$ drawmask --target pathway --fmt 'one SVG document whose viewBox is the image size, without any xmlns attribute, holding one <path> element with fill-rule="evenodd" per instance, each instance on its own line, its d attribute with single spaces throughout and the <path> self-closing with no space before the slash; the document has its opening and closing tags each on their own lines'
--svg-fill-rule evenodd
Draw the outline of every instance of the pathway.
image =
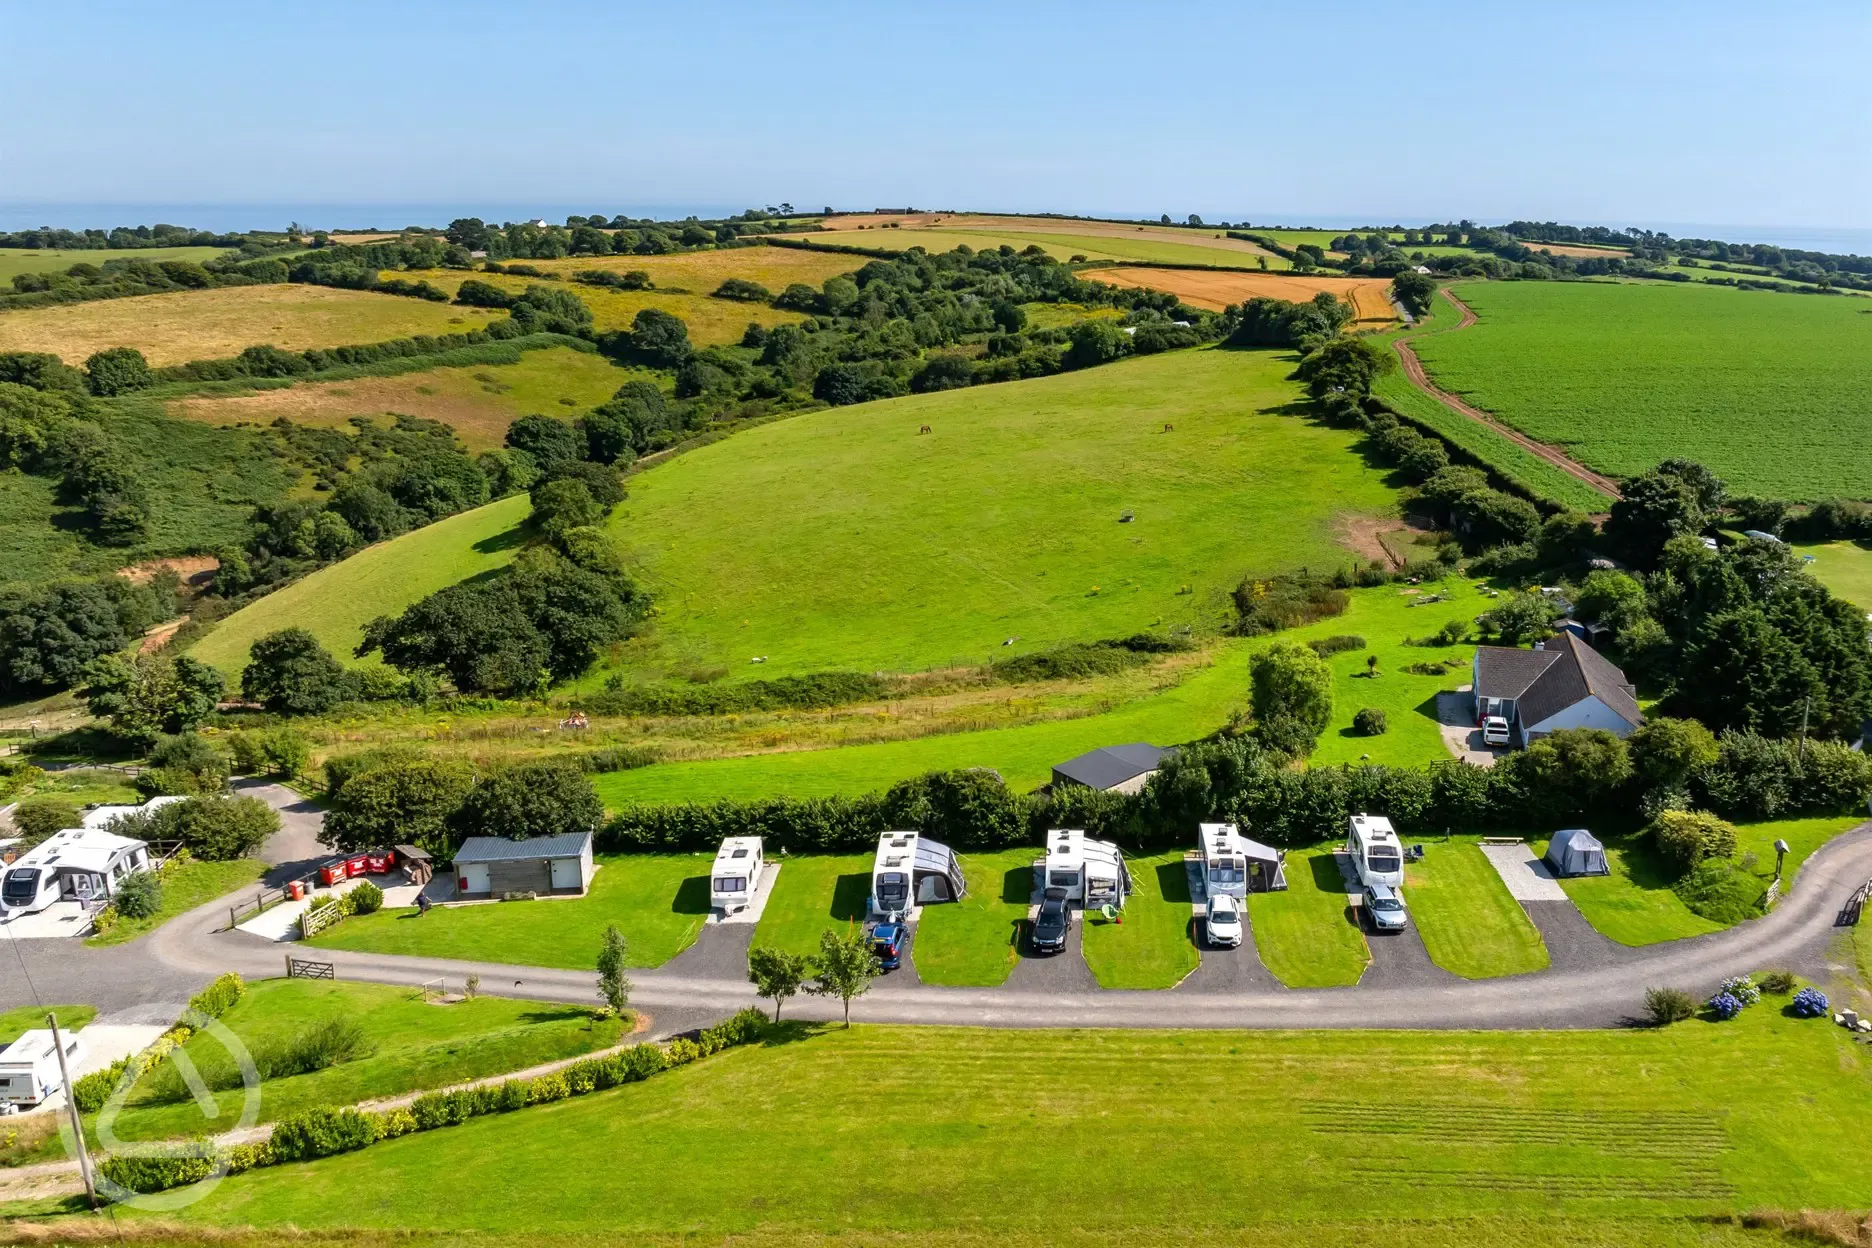
<svg viewBox="0 0 1872 1248">
<path fill-rule="evenodd" d="M 1562 471 L 1615 500 L 1622 497 L 1617 485 L 1612 479 L 1587 468 L 1556 448 L 1520 433 L 1490 414 L 1437 387 L 1429 378 L 1408 339 L 1401 337 L 1392 342 L 1407 378 L 1416 389 L 1458 414 L 1485 426 Z M 1477 319 L 1471 310 L 1446 287 L 1440 290 L 1441 295 L 1462 314 L 1459 323 L 1445 332 L 1454 332 L 1473 326 Z"/>
</svg>

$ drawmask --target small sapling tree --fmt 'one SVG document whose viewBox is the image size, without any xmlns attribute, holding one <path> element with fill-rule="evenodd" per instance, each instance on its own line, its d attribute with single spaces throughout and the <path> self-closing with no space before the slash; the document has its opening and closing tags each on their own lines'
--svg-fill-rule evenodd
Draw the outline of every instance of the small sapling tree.
<svg viewBox="0 0 1872 1248">
<path fill-rule="evenodd" d="M 605 931 L 597 963 L 598 981 L 598 994 L 617 1016 L 622 1017 L 628 1006 L 631 983 L 626 972 L 627 940 L 615 925 L 609 925 Z"/>
<path fill-rule="evenodd" d="M 798 993 L 811 970 L 810 958 L 776 949 L 763 947 L 750 950 L 748 978 L 756 987 L 758 996 L 774 1000 L 775 1007 L 774 1021 L 778 1024 L 784 1000 Z"/>
<path fill-rule="evenodd" d="M 867 991 L 872 981 L 883 969 L 862 934 L 853 933 L 844 935 L 829 930 L 822 933 L 819 954 L 815 961 L 818 974 L 817 982 L 811 991 L 816 995 L 838 997 L 842 1002 L 845 1027 L 849 1029 L 851 1001 Z"/>
</svg>

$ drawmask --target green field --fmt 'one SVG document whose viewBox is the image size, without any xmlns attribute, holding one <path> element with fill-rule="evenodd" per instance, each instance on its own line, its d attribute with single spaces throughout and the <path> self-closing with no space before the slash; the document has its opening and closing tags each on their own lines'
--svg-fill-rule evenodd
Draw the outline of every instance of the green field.
<svg viewBox="0 0 1872 1248">
<path fill-rule="evenodd" d="M 1414 387 L 1399 367 L 1379 378 L 1373 389 L 1376 396 L 1469 454 L 1506 479 L 1518 483 L 1531 494 L 1552 504 L 1593 513 L 1605 510 L 1610 500 L 1597 490 L 1533 454 L 1487 426 L 1453 411 Z M 1422 347 L 1423 336 L 1453 329 L 1461 318 L 1452 305 L 1441 297 L 1432 302 L 1431 311 L 1414 326 L 1390 336 L 1386 341 L 1408 336 L 1415 347 Z"/>
<path fill-rule="evenodd" d="M 1161 989 L 1173 987 L 1198 967 L 1200 956 L 1193 939 L 1191 902 L 1183 849 L 1126 857 L 1135 884 L 1119 922 L 1109 922 L 1094 912 L 1082 916 L 1084 959 L 1102 988 Z"/>
<path fill-rule="evenodd" d="M 61 1028 L 77 1031 L 81 1029 L 95 1017 L 98 1011 L 94 1006 L 54 1004 L 43 1008 L 36 1006 L 22 1007 L 0 1013 L 0 1047 L 10 1043 L 26 1031 L 45 1028 L 47 1012 L 55 1015 Z"/>
<path fill-rule="evenodd" d="M 1461 837 L 1426 844 L 1426 857 L 1406 870 L 1406 897 L 1412 918 L 1434 963 L 1468 980 L 1541 971 L 1550 961 L 1540 934 L 1477 845 L 1477 837 Z"/>
<path fill-rule="evenodd" d="M 916 928 L 912 957 L 918 977 L 926 983 L 950 986 L 985 987 L 1003 984 L 1018 960 L 1018 938 L 1026 922 L 1033 885 L 1033 864 L 1040 855 L 1040 847 L 1024 847 L 995 852 L 977 852 L 961 855 L 968 895 L 957 902 L 924 907 Z"/>
<path fill-rule="evenodd" d="M 1247 906 L 1257 950 L 1266 968 L 1289 988 L 1312 988 L 1356 985 L 1370 959 L 1364 936 L 1349 914 L 1346 891 L 1330 845 L 1311 849 L 1289 851 L 1284 868 L 1289 887 L 1284 891 L 1250 894 Z"/>
<path fill-rule="evenodd" d="M 1872 614 L 1872 549 L 1853 541 L 1842 540 L 1822 543 L 1800 544 L 1793 547 L 1798 555 L 1813 557 L 1813 561 L 1805 569 L 1835 594 Z"/>
<path fill-rule="evenodd" d="M 1729 290 L 1693 283 L 1505 282 L 1461 284 L 1454 292 L 1475 310 L 1480 323 L 1462 331 L 1418 339 L 1418 354 L 1437 383 L 1541 441 L 1564 446 L 1588 467 L 1617 476 L 1635 475 L 1674 455 L 1702 462 L 1728 480 L 1731 491 L 1800 500 L 1872 494 L 1872 467 L 1862 452 L 1868 430 L 1862 399 L 1872 381 L 1872 307 L 1859 300 Z"/>
<path fill-rule="evenodd" d="M 1645 1222 L 1655 1244 L 1671 1233 L 1652 1219 L 1773 1207 L 1863 1209 L 1872 1196 L 1861 1143 L 1872 1100 L 1867 1051 L 1824 1022 L 1791 1020 L 1766 1003 L 1728 1024 L 1693 1022 L 1662 1030 L 1507 1033 L 1075 1032 L 872 1027 L 824 1031 L 807 1040 L 740 1048 L 643 1084 L 380 1144 L 359 1153 L 237 1176 L 180 1215 L 197 1224 L 445 1228 L 534 1237 L 584 1231 L 631 1237 L 680 1231 L 704 1243 L 748 1233 L 871 1242 L 883 1235 L 988 1243 L 1090 1236 L 1097 1242 L 1246 1242 L 1260 1228 L 1305 1227 L 1322 1243 L 1321 1224 L 1370 1219 L 1384 1227 L 1360 1242 L 1600 1244 L 1598 1234 L 1523 1231 L 1497 1240 L 1490 1223 L 1433 1224 L 1479 1216 Z M 914 1176 L 915 1199 L 879 1175 Z M 1252 1199 L 1243 1199 L 1243 1158 L 1252 1158 Z M 1206 1129 L 1221 1105 L 1228 1128 Z"/>
<path fill-rule="evenodd" d="M 518 527 L 530 512 L 530 501 L 522 494 L 441 520 L 396 539 L 370 547 L 262 598 L 226 618 L 190 650 L 194 656 L 215 666 L 237 683 L 253 641 L 285 627 L 308 627 L 337 656 L 349 662 L 367 623 L 378 615 L 398 613 L 411 603 L 446 586 L 505 565 L 520 548 Z M 382 661 L 373 654 L 368 663 Z"/>
<path fill-rule="evenodd" d="M 169 260 L 180 260 L 201 263 L 225 253 L 227 249 L 207 246 L 176 246 L 138 249 L 69 250 L 0 248 L 0 284 L 10 289 L 12 280 L 17 275 L 29 273 L 61 273 L 78 263 L 86 263 L 100 266 L 110 260 L 139 259 L 154 263 Z"/>
<path fill-rule="evenodd" d="M 780 859 L 783 864 L 753 938 L 754 947 L 772 947 L 807 956 L 818 953 L 821 934 L 827 930 L 852 931 L 863 920 L 870 889 L 871 855 L 805 855 Z"/>
<path fill-rule="evenodd" d="M 631 966 L 658 967 L 694 942 L 710 909 L 707 879 L 711 858 L 695 855 L 602 855 L 587 897 L 440 907 L 423 916 L 411 907 L 349 918 L 308 943 L 317 947 L 579 969 L 594 967 L 606 927 L 615 924 L 628 940 Z"/>
<path fill-rule="evenodd" d="M 85 943 L 96 946 L 127 943 L 205 903 L 257 882 L 266 869 L 257 859 L 245 858 L 228 861 L 194 861 L 170 867 L 162 873 L 162 904 L 156 914 L 144 919 L 120 918 L 108 932 L 89 938 Z"/>
</svg>

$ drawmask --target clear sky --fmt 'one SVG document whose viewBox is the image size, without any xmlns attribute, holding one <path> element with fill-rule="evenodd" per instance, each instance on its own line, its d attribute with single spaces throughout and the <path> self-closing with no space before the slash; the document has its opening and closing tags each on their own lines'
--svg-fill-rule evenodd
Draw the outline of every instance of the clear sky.
<svg viewBox="0 0 1872 1248">
<path fill-rule="evenodd" d="M 1581 3 L 1101 3 L 672 3 L 581 6 L 451 3 L 42 4 L 0 0 L 5 65 L 0 82 L 0 201 L 111 204 L 574 204 L 589 212 L 654 206 L 887 205 L 1343 223 L 1532 217 L 1614 224 L 1677 222 L 1872 227 L 1872 114 L 1856 59 L 1872 42 L 1872 3 Z"/>
</svg>

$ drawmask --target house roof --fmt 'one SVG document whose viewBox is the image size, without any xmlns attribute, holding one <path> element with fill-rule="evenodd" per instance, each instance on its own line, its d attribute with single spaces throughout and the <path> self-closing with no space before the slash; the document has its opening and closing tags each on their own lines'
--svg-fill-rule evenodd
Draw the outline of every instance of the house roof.
<svg viewBox="0 0 1872 1248">
<path fill-rule="evenodd" d="M 457 865 L 464 863 L 481 863 L 581 856 L 591 841 L 591 833 L 585 832 L 521 840 L 493 837 L 468 837 L 452 857 Z"/>
<path fill-rule="evenodd" d="M 1053 769 L 1056 775 L 1095 789 L 1108 789 L 1157 769 L 1165 758 L 1173 755 L 1175 750 L 1163 749 L 1144 743 L 1132 743 L 1097 749 L 1057 765 Z"/>
<path fill-rule="evenodd" d="M 1532 728 L 1562 710 L 1592 696 L 1634 727 L 1644 721 L 1632 689 L 1623 672 L 1571 632 L 1563 631 L 1548 640 L 1540 651 L 1495 647 L 1478 647 L 1476 692 L 1479 696 L 1517 699 L 1520 724 Z"/>
</svg>

